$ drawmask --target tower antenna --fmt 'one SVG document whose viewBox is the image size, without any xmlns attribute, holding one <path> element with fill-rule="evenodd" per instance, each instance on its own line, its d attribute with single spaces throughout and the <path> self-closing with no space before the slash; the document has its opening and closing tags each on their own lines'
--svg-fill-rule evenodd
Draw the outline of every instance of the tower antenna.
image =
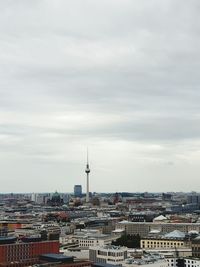
<svg viewBox="0 0 200 267">
<path fill-rule="evenodd" d="M 89 164 L 89 159 L 88 146 L 87 149 L 87 164 Z"/>
</svg>

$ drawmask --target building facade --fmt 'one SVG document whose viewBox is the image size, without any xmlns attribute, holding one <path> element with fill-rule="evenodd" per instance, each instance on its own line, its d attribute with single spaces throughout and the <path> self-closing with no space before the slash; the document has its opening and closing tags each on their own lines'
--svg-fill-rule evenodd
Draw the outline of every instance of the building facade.
<svg viewBox="0 0 200 267">
<path fill-rule="evenodd" d="M 74 188 L 74 196 L 77 197 L 82 197 L 82 186 L 80 185 L 75 185 Z"/>
<path fill-rule="evenodd" d="M 114 239 L 115 241 L 116 239 L 117 238 L 112 236 L 101 234 L 97 234 L 95 235 L 89 235 L 81 236 L 77 237 L 78 241 L 78 243 L 79 247 L 86 248 L 97 246 L 99 246 L 110 245 Z"/>
<path fill-rule="evenodd" d="M 127 257 L 127 255 L 128 251 L 126 247 L 111 246 L 111 245 L 109 246 L 103 246 L 90 247 L 89 252 L 89 259 L 93 262 L 98 263 L 111 264 L 118 265 L 122 264 Z"/>
<path fill-rule="evenodd" d="M 169 233 L 175 230 L 178 230 L 182 232 L 187 233 L 191 231 L 195 231 L 200 232 L 200 223 L 155 223 L 139 222 L 121 221 L 123 222 L 119 222 L 116 226 L 116 229 L 121 229 L 125 230 L 126 234 L 135 235 L 139 234 L 142 238 L 148 236 L 151 231 L 153 231 L 157 230 L 159 233 L 164 234 Z"/>
<path fill-rule="evenodd" d="M 11 244 L 1 244 L 0 247 L 0 266 L 26 266 L 31 264 L 29 263 L 36 263 L 38 260 L 40 254 L 49 253 L 59 253 L 59 242 L 57 241 L 45 241 L 41 242 L 31 242 L 23 243 L 25 242 L 17 243 L 18 242 Z"/>
<path fill-rule="evenodd" d="M 158 238 L 142 238 L 140 242 L 140 247 L 143 249 L 151 248 L 152 249 L 169 248 L 179 248 L 188 247 L 189 245 L 188 241 L 186 241 L 182 239 L 176 239 Z"/>
</svg>

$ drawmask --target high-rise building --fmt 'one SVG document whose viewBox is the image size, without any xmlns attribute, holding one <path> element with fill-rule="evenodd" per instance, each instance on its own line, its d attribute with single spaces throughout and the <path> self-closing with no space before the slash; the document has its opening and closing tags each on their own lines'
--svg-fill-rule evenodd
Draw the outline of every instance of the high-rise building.
<svg viewBox="0 0 200 267">
<path fill-rule="evenodd" d="M 191 204 L 195 204 L 200 205 L 200 194 L 195 192 L 193 193 L 191 193 L 187 195 L 187 203 L 189 204 L 193 203 Z"/>
<path fill-rule="evenodd" d="M 80 185 L 75 185 L 74 188 L 74 196 L 77 197 L 81 197 L 82 195 L 82 186 Z"/>
</svg>

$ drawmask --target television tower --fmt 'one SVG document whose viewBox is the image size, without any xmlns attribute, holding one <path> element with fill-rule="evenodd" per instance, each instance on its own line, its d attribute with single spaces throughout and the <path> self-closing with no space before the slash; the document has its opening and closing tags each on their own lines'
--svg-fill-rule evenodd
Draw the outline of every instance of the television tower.
<svg viewBox="0 0 200 267">
<path fill-rule="evenodd" d="M 85 172 L 87 175 L 87 183 L 86 188 L 87 186 L 86 197 L 86 203 L 89 203 L 89 175 L 90 171 L 88 157 L 88 148 L 87 150 L 87 162 Z"/>
</svg>

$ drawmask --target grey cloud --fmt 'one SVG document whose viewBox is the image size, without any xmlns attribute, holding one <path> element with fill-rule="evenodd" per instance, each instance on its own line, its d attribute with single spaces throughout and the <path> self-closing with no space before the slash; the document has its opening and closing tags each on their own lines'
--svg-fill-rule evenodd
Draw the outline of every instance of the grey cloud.
<svg viewBox="0 0 200 267">
<path fill-rule="evenodd" d="M 199 105 L 200 97 L 199 84 L 200 54 L 199 50 L 200 38 L 199 14 L 200 5 L 198 0 L 169 0 L 165 1 L 155 0 L 133 0 L 70 1 L 58 0 L 18 1 L 0 1 L 0 155 L 2 162 L 1 175 L 13 180 L 21 179 L 24 181 L 28 173 L 31 181 L 36 176 L 50 181 L 49 189 L 57 187 L 54 176 L 58 167 L 60 176 L 72 176 L 66 182 L 67 186 L 72 188 L 83 168 L 82 163 L 85 147 L 89 144 L 94 152 L 94 167 L 102 162 L 102 167 L 94 172 L 94 189 L 104 190 L 98 179 L 107 180 L 116 176 L 116 183 L 120 188 L 120 178 L 123 173 L 122 168 L 113 168 L 125 158 L 128 170 L 126 180 L 129 186 L 133 172 L 145 180 L 150 175 L 154 182 L 144 190 L 152 189 L 159 190 L 157 181 L 166 175 L 177 176 L 176 188 L 179 187 L 186 172 L 186 161 L 193 166 L 194 183 L 199 169 L 196 165 L 198 161 L 198 146 L 200 138 L 199 118 L 200 110 Z M 16 170 L 16 175 L 4 167 L 10 163 Z M 164 163 L 174 163 L 173 168 L 166 172 Z M 141 190 L 143 183 L 132 186 L 133 190 Z M 40 189 L 35 187 L 36 191 L 45 191 L 45 181 Z M 132 159 L 137 160 L 137 167 L 132 164 Z M 155 152 L 154 146 L 163 147 Z M 104 153 L 109 155 L 104 163 Z M 28 182 L 23 189 L 28 191 Z M 10 190 L 6 184 L 3 190 Z M 107 188 L 114 189 L 110 183 Z M 42 167 L 43 160 L 47 164 Z"/>
</svg>

